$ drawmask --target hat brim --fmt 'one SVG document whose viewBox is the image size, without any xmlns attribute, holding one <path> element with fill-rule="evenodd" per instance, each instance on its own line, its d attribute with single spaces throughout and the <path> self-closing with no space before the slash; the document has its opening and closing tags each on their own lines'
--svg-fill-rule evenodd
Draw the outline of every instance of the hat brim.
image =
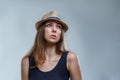
<svg viewBox="0 0 120 80">
<path fill-rule="evenodd" d="M 67 24 L 62 21 L 57 19 L 47 18 L 48 19 L 41 20 L 36 23 L 35 26 L 38 32 L 39 27 L 45 22 L 51 20 L 59 22 L 63 27 L 63 28 L 65 32 L 69 29 L 68 28 Z"/>
</svg>

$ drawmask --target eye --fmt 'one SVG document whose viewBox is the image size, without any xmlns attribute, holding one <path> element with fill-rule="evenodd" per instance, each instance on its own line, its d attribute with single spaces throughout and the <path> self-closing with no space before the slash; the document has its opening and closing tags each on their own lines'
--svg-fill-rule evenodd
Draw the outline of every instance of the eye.
<svg viewBox="0 0 120 80">
<path fill-rule="evenodd" d="M 62 29 L 62 27 L 59 23 L 57 26 L 57 28 Z"/>
<path fill-rule="evenodd" d="M 47 27 L 52 27 L 52 23 L 49 22 L 44 25 Z"/>
</svg>

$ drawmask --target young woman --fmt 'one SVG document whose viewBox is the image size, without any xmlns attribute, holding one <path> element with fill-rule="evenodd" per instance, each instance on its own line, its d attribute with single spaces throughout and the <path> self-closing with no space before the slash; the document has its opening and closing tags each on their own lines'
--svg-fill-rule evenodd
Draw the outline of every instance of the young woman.
<svg viewBox="0 0 120 80">
<path fill-rule="evenodd" d="M 21 62 L 21 79 L 24 80 L 70 80 L 68 79 L 75 80 L 82 80 L 81 75 L 80 69 L 77 57 L 75 53 L 70 51 L 67 51 L 65 47 L 64 37 L 64 33 L 68 30 L 68 26 L 59 18 L 57 13 L 54 11 L 50 11 L 50 12 L 44 15 L 41 20 L 36 23 L 36 26 L 37 32 L 34 44 L 32 48 L 26 56 L 24 57 L 23 58 Z"/>
</svg>

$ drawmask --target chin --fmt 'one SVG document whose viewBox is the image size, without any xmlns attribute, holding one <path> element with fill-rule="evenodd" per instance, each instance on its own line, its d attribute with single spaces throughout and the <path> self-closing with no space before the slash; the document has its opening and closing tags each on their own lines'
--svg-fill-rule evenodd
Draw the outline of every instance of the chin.
<svg viewBox="0 0 120 80">
<path fill-rule="evenodd" d="M 57 40 L 50 40 L 46 42 L 50 43 L 55 44 L 59 41 Z"/>
<path fill-rule="evenodd" d="M 52 44 L 59 42 L 57 41 L 49 41 L 50 43 L 54 43 Z"/>
</svg>

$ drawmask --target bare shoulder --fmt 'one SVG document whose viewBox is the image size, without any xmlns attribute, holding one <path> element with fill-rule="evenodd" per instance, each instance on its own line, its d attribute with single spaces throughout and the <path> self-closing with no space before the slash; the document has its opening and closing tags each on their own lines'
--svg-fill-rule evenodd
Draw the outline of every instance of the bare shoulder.
<svg viewBox="0 0 120 80">
<path fill-rule="evenodd" d="M 21 63 L 22 65 L 29 64 L 29 58 L 27 57 L 23 57 L 21 61 Z"/>
<path fill-rule="evenodd" d="M 71 77 L 70 75 L 71 79 L 72 80 L 82 80 L 82 78 L 79 64 L 77 57 L 77 54 L 74 52 L 69 52 L 67 56 L 67 69 L 69 70 Z"/>
<path fill-rule="evenodd" d="M 29 58 L 27 57 L 23 57 L 21 61 L 21 79 L 24 80 L 30 80 L 28 79 L 29 73 Z"/>
<path fill-rule="evenodd" d="M 71 51 L 70 50 L 67 56 L 67 68 L 70 72 L 73 68 L 71 68 L 75 66 L 79 66 L 79 65 L 76 53 Z"/>
<path fill-rule="evenodd" d="M 68 54 L 67 58 L 69 62 L 70 60 L 70 62 L 76 60 L 77 60 L 77 56 L 75 52 L 70 51 Z"/>
</svg>

